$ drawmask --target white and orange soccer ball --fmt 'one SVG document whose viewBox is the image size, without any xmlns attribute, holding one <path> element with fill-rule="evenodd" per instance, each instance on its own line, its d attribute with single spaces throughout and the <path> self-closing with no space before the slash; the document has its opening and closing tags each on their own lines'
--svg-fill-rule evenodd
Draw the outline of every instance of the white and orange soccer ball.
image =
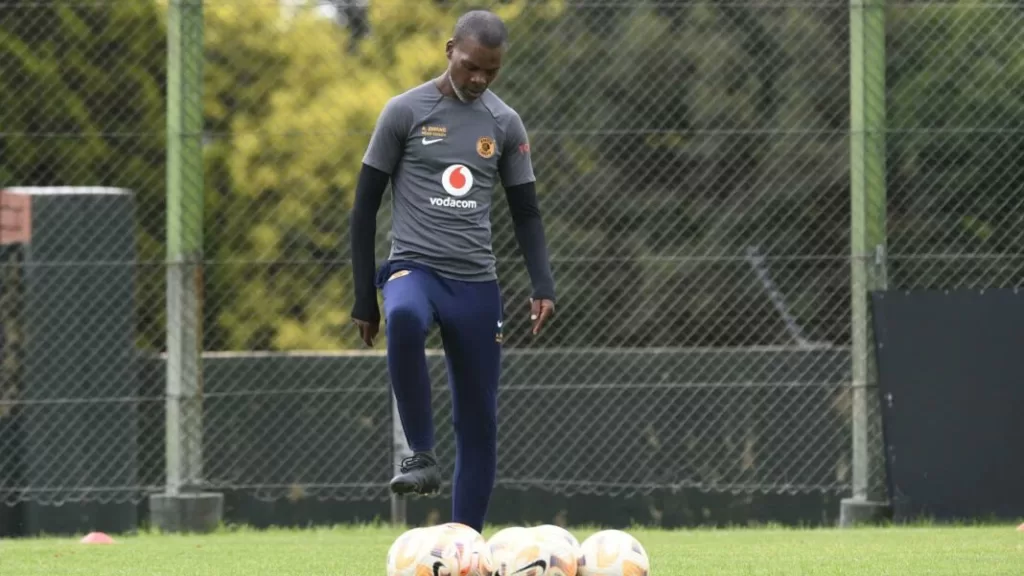
<svg viewBox="0 0 1024 576">
<path fill-rule="evenodd" d="M 477 531 L 466 525 L 455 523 L 448 523 L 424 528 L 416 528 L 403 533 L 393 544 L 388 554 L 387 569 L 387 576 L 420 576 L 426 574 L 432 576 L 492 576 L 494 571 L 490 551 L 484 538 Z"/>
<path fill-rule="evenodd" d="M 488 546 L 490 551 L 494 569 L 496 574 L 502 575 L 506 573 L 512 573 L 508 570 L 514 564 L 515 552 L 519 546 L 518 542 L 527 536 L 527 529 L 520 526 L 511 526 L 503 529 L 492 535 L 488 540 Z"/>
<path fill-rule="evenodd" d="M 508 528 L 494 535 L 489 542 L 491 546 L 496 576 L 573 576 L 577 576 L 578 548 L 573 546 L 571 535 L 567 539 L 563 529 L 553 526 L 526 528 Z"/>
<path fill-rule="evenodd" d="M 388 551 L 386 559 L 386 570 L 387 576 L 416 576 L 417 568 L 428 550 L 429 540 L 427 533 L 428 528 L 418 527 L 406 531 L 395 540 Z"/>
<path fill-rule="evenodd" d="M 543 534 L 545 538 L 557 539 L 561 539 L 566 541 L 579 553 L 580 544 L 576 537 L 569 531 L 559 526 L 551 524 L 543 524 L 529 529 Z"/>
<path fill-rule="evenodd" d="M 639 541 L 630 534 L 619 530 L 603 530 L 588 536 L 581 545 L 578 576 L 650 576 L 650 562 L 646 551 Z"/>
</svg>

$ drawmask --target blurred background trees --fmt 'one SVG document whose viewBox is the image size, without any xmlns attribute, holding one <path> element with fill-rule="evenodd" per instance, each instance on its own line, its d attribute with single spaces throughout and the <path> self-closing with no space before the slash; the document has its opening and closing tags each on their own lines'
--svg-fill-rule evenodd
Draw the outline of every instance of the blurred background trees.
<svg viewBox="0 0 1024 576">
<path fill-rule="evenodd" d="M 847 341 L 849 288 L 848 93 L 848 8 L 844 5 L 810 6 L 517 0 L 485 3 L 507 18 L 513 44 L 495 92 L 520 112 L 529 131 L 560 299 L 559 315 L 542 342 L 546 346 L 738 346 Z M 472 4 L 460 1 L 338 2 L 334 6 L 215 1 L 205 8 L 206 213 L 205 346 L 208 350 L 334 349 L 360 346 L 350 326 L 347 221 L 362 154 L 378 113 L 388 98 L 440 73 L 446 64 L 443 46 L 458 15 Z M 888 6 L 888 174 L 891 281 L 898 286 L 1001 282 L 1021 275 L 1024 180 L 1024 63 L 1015 48 L 1024 40 L 1024 17 L 1019 9 L 980 10 L 967 4 L 892 3 Z M 0 39 L 0 178 L 5 186 L 96 185 L 129 187 L 139 195 L 139 340 L 149 348 L 163 347 L 163 300 L 165 15 L 157 3 L 114 2 L 5 8 Z M 496 193 L 494 228 L 509 317 L 506 346 L 529 345 L 525 312 L 529 288 L 500 188 Z M 387 206 L 380 213 L 378 258 L 387 256 Z"/>
</svg>

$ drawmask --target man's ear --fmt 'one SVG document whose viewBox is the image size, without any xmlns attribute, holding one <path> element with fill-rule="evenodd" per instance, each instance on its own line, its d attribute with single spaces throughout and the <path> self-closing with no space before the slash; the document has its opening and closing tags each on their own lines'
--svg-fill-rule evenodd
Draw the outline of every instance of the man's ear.
<svg viewBox="0 0 1024 576">
<path fill-rule="evenodd" d="M 449 39 L 446 43 L 446 55 L 449 60 L 451 59 L 453 51 L 454 45 L 454 41 L 453 39 Z"/>
</svg>

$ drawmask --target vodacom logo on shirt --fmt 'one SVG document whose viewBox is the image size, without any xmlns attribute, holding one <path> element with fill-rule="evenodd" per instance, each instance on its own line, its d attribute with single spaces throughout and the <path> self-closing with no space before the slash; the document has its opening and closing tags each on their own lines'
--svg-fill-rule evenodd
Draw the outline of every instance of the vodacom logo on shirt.
<svg viewBox="0 0 1024 576">
<path fill-rule="evenodd" d="M 444 172 L 442 176 L 442 185 L 448 194 L 455 197 L 461 197 L 467 194 L 471 189 L 473 185 L 473 175 L 469 168 L 461 164 L 455 164 L 448 167 Z"/>
<path fill-rule="evenodd" d="M 477 203 L 473 200 L 459 200 L 470 192 L 474 182 L 472 172 L 467 166 L 460 164 L 454 164 L 447 167 L 444 171 L 441 178 L 443 187 L 450 197 L 442 198 L 435 197 L 430 199 L 431 205 L 439 207 L 454 208 L 477 208 Z"/>
</svg>

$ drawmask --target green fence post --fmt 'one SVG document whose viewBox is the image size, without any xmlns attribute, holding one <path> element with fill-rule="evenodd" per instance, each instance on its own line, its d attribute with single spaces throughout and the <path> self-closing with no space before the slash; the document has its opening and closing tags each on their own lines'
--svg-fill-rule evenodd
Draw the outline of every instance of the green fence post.
<svg viewBox="0 0 1024 576">
<path fill-rule="evenodd" d="M 166 492 L 151 499 L 153 522 L 163 531 L 209 531 L 221 522 L 223 506 L 223 495 L 201 492 L 203 483 L 202 364 L 202 293 L 204 174 L 202 151 L 203 123 L 203 76 L 204 42 L 203 0 L 173 0 L 168 7 L 167 150 L 167 287 Z"/>
<path fill-rule="evenodd" d="M 876 386 L 875 363 L 868 296 L 872 291 L 886 286 L 886 178 L 885 172 L 886 104 L 885 0 L 850 0 L 850 99 L 851 256 L 852 334 L 852 495 L 841 504 L 840 524 L 846 526 L 875 518 L 885 510 L 885 505 L 877 500 L 879 494 L 872 494 L 870 430 L 870 406 Z"/>
</svg>

